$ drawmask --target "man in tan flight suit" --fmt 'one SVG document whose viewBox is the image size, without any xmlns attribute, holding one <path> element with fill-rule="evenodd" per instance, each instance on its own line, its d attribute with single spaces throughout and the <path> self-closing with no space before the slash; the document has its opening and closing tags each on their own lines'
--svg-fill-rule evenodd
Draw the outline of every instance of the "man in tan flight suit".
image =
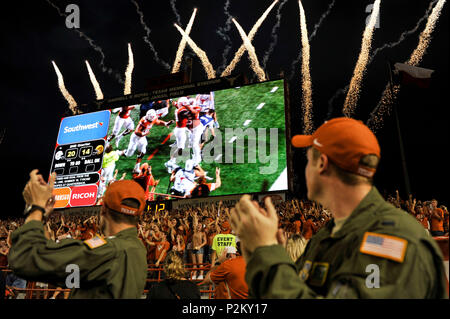
<svg viewBox="0 0 450 319">
<path fill-rule="evenodd" d="M 243 196 L 232 212 L 231 220 L 233 229 L 240 239 L 243 252 L 247 262 L 246 277 L 251 297 L 262 298 L 447 298 L 447 286 L 440 249 L 434 240 L 412 216 L 386 202 L 371 182 L 380 158 L 380 148 L 374 134 L 360 121 L 348 118 L 336 118 L 324 123 L 311 135 L 297 135 L 291 140 L 294 147 L 308 147 L 307 154 L 308 162 L 305 171 L 308 198 L 319 203 L 333 214 L 333 219 L 311 238 L 303 254 L 294 264 L 282 246 L 282 237 L 277 228 L 278 220 L 276 212 L 269 198 L 265 201 L 266 209 L 262 208 L 247 195 Z"/>
<path fill-rule="evenodd" d="M 61 287 L 73 288 L 69 298 L 91 299 L 96 298 L 123 298 L 134 299 L 142 297 L 147 275 L 146 249 L 138 238 L 136 225 L 145 205 L 145 192 L 136 182 L 129 180 L 117 181 L 111 184 L 105 192 L 99 218 L 100 228 L 105 238 L 98 235 L 91 239 L 84 241 L 72 239 L 65 239 L 57 243 L 44 237 L 43 216 L 52 211 L 50 204 L 56 175 L 52 173 L 48 185 L 36 169 L 30 173 L 30 179 L 23 192 L 25 200 L 30 206 L 26 211 L 28 215 L 24 225 L 12 233 L 12 246 L 8 257 L 10 266 L 14 273 L 21 277 L 31 281 L 49 282 Z"/>
</svg>

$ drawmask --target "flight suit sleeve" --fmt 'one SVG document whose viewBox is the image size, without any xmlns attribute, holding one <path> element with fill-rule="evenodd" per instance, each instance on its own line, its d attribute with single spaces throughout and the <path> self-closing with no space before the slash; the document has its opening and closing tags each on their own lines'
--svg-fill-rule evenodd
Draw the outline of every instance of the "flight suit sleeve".
<svg viewBox="0 0 450 319">
<path fill-rule="evenodd" d="M 78 266 L 80 277 L 80 282 L 86 281 L 90 282 L 107 278 L 110 268 L 107 264 L 115 257 L 116 249 L 110 241 L 96 248 L 89 248 L 82 240 L 69 239 L 65 239 L 58 243 L 46 239 L 42 222 L 36 221 L 30 221 L 12 233 L 11 237 L 12 241 L 12 246 L 8 257 L 10 268 L 20 277 L 33 281 L 40 281 L 54 283 L 60 286 L 63 286 L 67 277 L 73 271 L 65 269 L 69 265 L 74 265 Z"/>
<path fill-rule="evenodd" d="M 385 258 L 362 253 L 357 249 L 351 257 L 347 259 L 333 275 L 332 281 L 326 297 L 331 298 L 350 298 L 403 299 L 448 298 L 445 289 L 445 280 L 442 267 L 438 257 L 433 255 L 432 251 L 424 242 L 414 243 L 409 242 L 403 262 L 399 262 Z"/>
<path fill-rule="evenodd" d="M 306 285 L 306 284 L 298 275 L 296 266 L 287 254 L 284 248 L 280 245 L 267 246 L 259 247 L 254 251 L 247 264 L 246 273 L 246 279 L 249 289 L 249 295 L 254 298 L 275 299 L 318 298 L 316 293 Z"/>
<path fill-rule="evenodd" d="M 403 261 L 399 262 L 384 258 L 362 253 L 357 249 L 336 269 L 329 268 L 332 272 L 326 292 L 323 296 L 317 294 L 299 276 L 296 266 L 290 259 L 282 246 L 276 245 L 256 248 L 247 265 L 246 278 L 252 298 L 280 298 L 285 299 L 308 298 L 341 298 L 345 299 L 358 298 L 374 298 L 383 299 L 406 298 L 448 298 L 445 289 L 445 281 L 442 268 L 437 265 L 430 250 L 422 242 L 418 245 L 409 243 Z"/>
</svg>

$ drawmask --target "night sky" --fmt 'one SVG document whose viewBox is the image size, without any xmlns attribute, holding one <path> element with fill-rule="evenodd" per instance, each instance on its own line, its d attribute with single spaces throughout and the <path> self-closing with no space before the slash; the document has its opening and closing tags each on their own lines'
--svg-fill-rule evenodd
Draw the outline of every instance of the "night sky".
<svg viewBox="0 0 450 319">
<path fill-rule="evenodd" d="M 89 61 L 106 98 L 120 96 L 123 92 L 123 86 L 116 78 L 123 78 L 128 59 L 126 43 L 131 43 L 134 55 L 133 94 L 145 91 L 147 79 L 170 73 L 158 60 L 143 38 L 146 34 L 132 1 L 53 1 L 63 12 L 69 3 L 77 4 L 80 9 L 80 31 L 90 37 L 105 53 L 104 65 L 113 71 L 109 74 L 100 68 L 101 55 L 73 30 L 66 28 L 65 19 L 45 0 L 14 1 L 2 10 L 1 91 L 1 131 L 4 137 L 0 146 L 3 172 L 2 202 L 12 204 L 0 214 L 12 215 L 21 213 L 23 208 L 21 193 L 31 169 L 38 168 L 44 176 L 48 176 L 61 117 L 68 115 L 68 105 L 57 87 L 57 78 L 51 63 L 54 59 L 64 76 L 66 87 L 80 105 L 96 100 L 84 61 Z M 448 2 L 438 22 L 433 38 L 420 66 L 435 70 L 430 89 L 402 88 L 398 101 L 400 122 L 412 192 L 417 199 L 428 200 L 435 198 L 442 204 L 449 205 L 448 188 L 448 123 L 449 91 Z M 223 0 L 167 1 L 138 1 L 145 22 L 151 31 L 149 39 L 154 46 L 160 59 L 172 66 L 181 36 L 174 26 L 178 14 L 182 28 L 185 28 L 194 7 L 199 8 L 190 36 L 206 53 L 215 69 L 221 71 L 231 60 L 242 41 L 232 22 L 227 29 L 227 13 L 236 18 L 247 33 L 272 1 L 268 0 L 227 1 Z M 335 93 L 349 84 L 361 46 L 361 39 L 367 17 L 366 8 L 372 0 L 337 0 L 311 40 L 311 75 L 313 83 L 313 120 L 316 128 L 330 117 L 341 116 L 344 95 L 339 95 L 330 107 L 329 102 Z M 301 132 L 301 62 L 292 65 L 301 50 L 298 1 L 292 0 L 281 0 L 274 8 L 255 36 L 253 43 L 261 65 L 271 45 L 275 44 L 265 68 L 269 78 L 276 79 L 283 71 L 289 82 L 291 114 L 294 134 Z M 425 27 L 426 19 L 420 23 L 418 29 L 397 46 L 380 51 L 368 67 L 354 117 L 365 122 L 379 100 L 388 78 L 386 61 L 405 62 L 418 43 L 419 35 Z M 372 51 L 386 43 L 397 41 L 403 32 L 412 30 L 428 9 L 430 0 L 381 0 L 380 27 L 374 33 Z M 374 183 L 381 192 L 392 194 L 398 188 L 403 197 L 405 193 L 397 132 L 393 115 L 385 117 L 383 128 L 377 130 L 382 152 L 382 159 Z M 303 0 L 309 35 L 333 0 Z M 304 151 L 298 150 L 292 154 L 296 173 L 295 192 L 299 197 L 304 197 Z M 206 75 L 198 59 L 187 45 L 184 56 L 194 57 L 192 81 L 206 80 Z M 244 54 L 234 73 L 245 73 L 249 79 L 256 79 L 250 67 L 248 55 Z"/>
</svg>

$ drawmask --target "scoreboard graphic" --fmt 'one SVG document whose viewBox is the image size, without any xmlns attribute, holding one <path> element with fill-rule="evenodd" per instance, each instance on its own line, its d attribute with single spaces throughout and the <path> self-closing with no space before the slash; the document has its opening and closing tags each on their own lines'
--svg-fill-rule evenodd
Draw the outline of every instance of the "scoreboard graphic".
<svg viewBox="0 0 450 319">
<path fill-rule="evenodd" d="M 85 114 L 63 118 L 60 127 L 51 167 L 51 172 L 57 173 L 54 189 L 56 200 L 55 208 L 60 208 L 86 206 L 96 205 L 99 183 L 106 140 L 111 112 L 108 110 L 98 112 Z"/>
</svg>

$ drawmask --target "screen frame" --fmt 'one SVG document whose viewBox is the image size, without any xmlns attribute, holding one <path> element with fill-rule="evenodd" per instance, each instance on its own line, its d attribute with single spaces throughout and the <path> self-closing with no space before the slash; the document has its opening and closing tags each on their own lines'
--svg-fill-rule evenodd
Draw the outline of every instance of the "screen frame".
<svg viewBox="0 0 450 319">
<path fill-rule="evenodd" d="M 233 194 L 211 195 L 206 198 L 216 201 L 224 200 L 228 197 L 248 194 L 253 197 L 259 195 L 267 195 L 284 193 L 287 195 L 292 193 L 294 189 L 294 176 L 292 159 L 291 132 L 291 109 L 288 80 L 283 76 L 259 82 L 251 82 L 250 84 L 244 74 L 239 74 L 205 81 L 193 82 L 145 92 L 136 93 L 98 100 L 85 104 L 81 104 L 79 107 L 81 114 L 92 113 L 137 104 L 141 104 L 158 101 L 171 98 L 175 99 L 182 96 L 208 93 L 212 91 L 216 91 L 230 89 L 236 87 L 252 86 L 268 82 L 283 81 L 284 97 L 284 114 L 286 153 L 287 183 L 287 189 L 270 191 L 268 190 L 263 190 L 256 192 L 246 192 Z M 83 207 L 100 207 L 100 205 L 88 205 L 84 206 L 54 208 L 60 212 L 79 209 Z M 174 202 L 180 200 L 186 201 L 190 198 L 179 199 L 175 198 L 168 200 L 163 200 L 147 201 L 146 207 L 159 202 Z M 73 116 L 75 114 L 68 114 L 64 117 Z"/>
</svg>

